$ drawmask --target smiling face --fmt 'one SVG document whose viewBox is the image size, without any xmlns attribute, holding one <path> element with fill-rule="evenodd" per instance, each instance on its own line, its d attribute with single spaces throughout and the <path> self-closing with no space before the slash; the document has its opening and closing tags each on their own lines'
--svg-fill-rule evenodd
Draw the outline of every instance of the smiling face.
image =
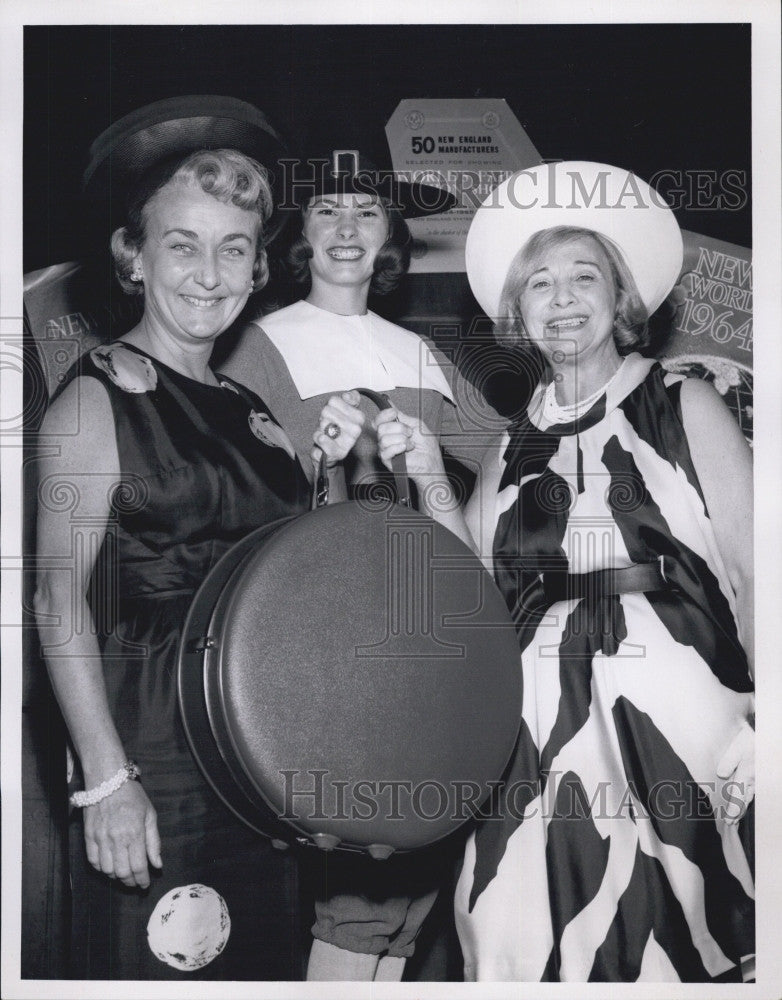
<svg viewBox="0 0 782 1000">
<path fill-rule="evenodd" d="M 335 285 L 369 288 L 373 273 L 375 259 L 379 250 L 389 237 L 389 221 L 384 207 L 373 196 L 360 194 L 333 194 L 311 199 L 304 213 L 303 235 L 312 247 L 313 255 L 310 261 L 310 271 L 313 287 Z"/>
<path fill-rule="evenodd" d="M 244 306 L 251 290 L 260 220 L 257 214 L 218 200 L 195 185 L 175 178 L 157 191 L 144 208 L 146 238 L 135 263 L 140 264 L 144 282 L 145 318 L 179 341 L 209 341 L 214 339 L 236 319 Z"/>
<path fill-rule="evenodd" d="M 616 349 L 613 339 L 613 329 L 617 298 L 613 275 L 609 261 L 601 246 L 590 236 L 572 238 L 562 244 L 548 248 L 530 263 L 530 269 L 521 289 L 519 305 L 527 335 L 549 359 L 557 352 L 560 359 L 577 355 L 581 358 L 602 352 L 615 353 Z"/>
</svg>

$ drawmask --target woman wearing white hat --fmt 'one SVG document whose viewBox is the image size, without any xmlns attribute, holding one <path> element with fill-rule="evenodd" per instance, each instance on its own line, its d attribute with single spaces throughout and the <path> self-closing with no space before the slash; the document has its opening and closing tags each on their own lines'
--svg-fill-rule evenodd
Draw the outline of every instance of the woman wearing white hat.
<svg viewBox="0 0 782 1000">
<path fill-rule="evenodd" d="M 517 749 L 486 819 L 470 839 L 456 896 L 457 921 L 468 979 L 544 981 L 737 980 L 750 977 L 754 944 L 754 888 L 740 821 L 754 792 L 752 633 L 752 478 L 750 450 L 720 396 L 706 383 L 669 374 L 640 352 L 646 345 L 646 321 L 674 285 L 682 263 L 682 241 L 674 216 L 651 188 L 624 170 L 590 162 L 548 164 L 514 175 L 491 194 L 474 218 L 465 249 L 472 291 L 506 343 L 527 349 L 541 364 L 542 379 L 527 408 L 483 461 L 483 476 L 467 509 L 467 523 L 517 622 L 524 679 L 523 715 Z M 440 473 L 437 456 L 407 418 L 389 411 L 377 419 L 382 460 L 403 449 L 420 482 Z"/>
</svg>

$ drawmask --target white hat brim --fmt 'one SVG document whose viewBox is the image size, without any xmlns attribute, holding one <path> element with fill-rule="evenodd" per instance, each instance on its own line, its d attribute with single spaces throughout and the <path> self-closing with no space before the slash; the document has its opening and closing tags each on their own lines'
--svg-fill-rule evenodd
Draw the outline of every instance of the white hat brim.
<svg viewBox="0 0 782 1000">
<path fill-rule="evenodd" d="M 680 228 L 672 211 L 657 191 L 628 170 L 585 160 L 543 164 L 514 173 L 490 193 L 475 214 L 466 241 L 465 254 L 468 279 L 475 298 L 489 318 L 498 319 L 501 294 L 510 265 L 518 252 L 534 233 L 556 226 L 574 226 L 595 231 L 611 239 L 621 251 L 650 315 L 659 307 L 678 279 L 683 263 L 683 244 Z"/>
</svg>

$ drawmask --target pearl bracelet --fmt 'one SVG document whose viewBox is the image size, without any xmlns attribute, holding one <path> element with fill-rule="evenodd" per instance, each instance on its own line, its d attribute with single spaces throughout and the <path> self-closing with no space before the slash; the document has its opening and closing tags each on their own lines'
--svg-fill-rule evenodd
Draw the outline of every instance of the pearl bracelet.
<svg viewBox="0 0 782 1000">
<path fill-rule="evenodd" d="M 94 788 L 83 791 L 78 791 L 72 794 L 69 799 L 70 804 L 75 807 L 84 807 L 95 805 L 115 792 L 125 783 L 129 780 L 136 780 L 141 774 L 140 768 L 134 761 L 128 760 L 117 773 Z"/>
</svg>

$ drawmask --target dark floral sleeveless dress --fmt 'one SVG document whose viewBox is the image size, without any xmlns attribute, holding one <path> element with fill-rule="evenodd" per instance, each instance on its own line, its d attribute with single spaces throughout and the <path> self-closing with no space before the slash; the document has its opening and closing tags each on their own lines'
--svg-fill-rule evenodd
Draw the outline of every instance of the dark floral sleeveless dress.
<svg viewBox="0 0 782 1000">
<path fill-rule="evenodd" d="M 720 758 L 753 711 L 752 684 L 734 618 L 735 601 L 688 448 L 678 400 L 683 376 L 666 374 L 655 362 L 630 354 L 606 392 L 574 423 L 549 425 L 536 395 L 522 419 L 506 432 L 496 459 L 501 476 L 494 512 L 494 574 L 518 626 L 523 678 L 523 714 L 518 744 L 501 789 L 469 842 L 455 901 L 467 979 L 514 981 L 740 981 L 754 954 L 754 886 L 742 826 L 726 824 L 724 810 L 733 792 L 715 773 Z M 602 593 L 553 601 L 545 596 L 541 573 L 579 574 L 640 564 L 661 564 L 667 586 L 646 592 Z"/>
<path fill-rule="evenodd" d="M 76 374 L 99 379 L 109 394 L 113 416 L 120 465 L 121 483 L 113 492 L 108 528 L 92 581 L 90 600 L 102 640 L 103 666 L 109 702 L 126 754 L 140 765 L 143 786 L 157 812 L 164 864 L 147 891 L 133 890 L 95 871 L 86 860 L 79 810 L 74 813 L 71 837 L 73 977 L 96 979 L 298 979 L 302 976 L 296 861 L 235 819 L 207 785 L 192 757 L 178 712 L 176 676 L 177 643 L 194 593 L 216 562 L 234 543 L 259 526 L 306 510 L 309 487 L 292 447 L 257 397 L 226 378 L 219 387 L 197 383 L 126 344 L 116 343 L 83 357 Z"/>
</svg>

